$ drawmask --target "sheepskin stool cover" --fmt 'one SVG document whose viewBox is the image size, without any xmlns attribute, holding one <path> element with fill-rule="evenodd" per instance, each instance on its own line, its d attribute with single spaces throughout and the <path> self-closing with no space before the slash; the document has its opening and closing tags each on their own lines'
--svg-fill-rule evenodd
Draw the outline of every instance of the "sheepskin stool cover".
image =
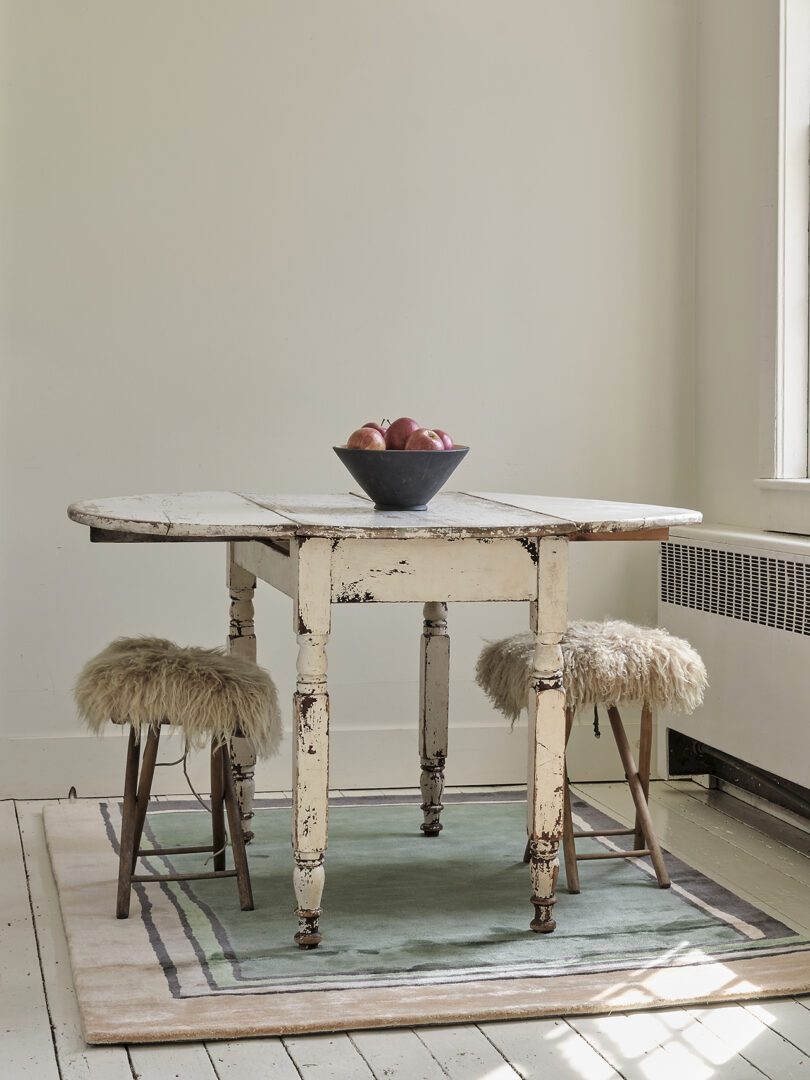
<svg viewBox="0 0 810 1080">
<path fill-rule="evenodd" d="M 98 734 L 107 722 L 132 725 L 139 740 L 146 729 L 158 729 L 163 722 L 182 727 L 189 745 L 201 749 L 213 740 L 219 743 L 239 733 L 249 738 L 262 756 L 276 752 L 281 738 L 281 721 L 276 687 L 266 672 L 252 661 L 216 649 L 184 648 L 162 638 L 119 638 L 84 666 L 73 693 L 81 717 Z"/>
<path fill-rule="evenodd" d="M 618 706 L 624 702 L 643 702 L 684 714 L 693 712 L 702 702 L 707 683 L 706 669 L 699 654 L 686 640 L 672 636 L 665 629 L 637 626 L 621 620 L 603 621 L 575 621 L 570 624 L 562 642 L 564 663 L 563 676 L 567 707 L 574 709 L 590 705 Z M 494 705 L 514 723 L 527 706 L 535 644 L 533 634 L 523 633 L 484 646 L 477 663 L 476 680 Z"/>
</svg>

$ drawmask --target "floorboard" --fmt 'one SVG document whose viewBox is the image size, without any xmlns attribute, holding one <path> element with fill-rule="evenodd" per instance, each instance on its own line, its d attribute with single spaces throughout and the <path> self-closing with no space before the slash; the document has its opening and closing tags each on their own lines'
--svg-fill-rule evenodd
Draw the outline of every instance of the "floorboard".
<svg viewBox="0 0 810 1080">
<path fill-rule="evenodd" d="M 133 1045 L 128 1049 L 132 1066 L 131 1080 L 133 1074 L 141 1080 L 208 1080 L 217 1080 L 216 1071 L 203 1043 L 179 1043 L 175 1044 Z"/>
<path fill-rule="evenodd" d="M 769 1076 L 777 1076 L 786 1080 L 808 1080 L 810 1076 L 810 1057 L 749 1010 L 735 1005 L 717 1005 L 687 1010 L 690 1016 L 706 1027 L 737 1053 Z"/>
<path fill-rule="evenodd" d="M 790 1042 L 806 1055 L 810 1057 L 810 1023 L 807 1016 L 808 1009 L 801 1003 L 791 999 L 781 999 L 758 1003 L 753 1002 L 745 1006 L 746 1010 Z M 806 1005 L 810 998 L 806 997 L 803 1000 Z"/>
<path fill-rule="evenodd" d="M 719 790 L 706 788 L 698 784 L 689 782 L 676 785 L 678 790 L 712 810 L 717 811 L 752 828 L 789 849 L 810 858 L 810 830 L 803 829 L 769 814 L 765 814 L 757 807 Z"/>
<path fill-rule="evenodd" d="M 405 1029 L 388 1030 L 371 1030 L 355 1031 L 350 1033 L 351 1040 L 377 1080 L 446 1080 L 446 1076 L 436 1059 L 425 1044 L 413 1030 Z"/>
<path fill-rule="evenodd" d="M 605 1016 L 569 1018 L 568 1023 L 628 1080 L 699 1080 L 721 1075 L 724 1080 L 762 1080 L 762 1073 L 709 1030 L 679 1008 Z"/>
<path fill-rule="evenodd" d="M 779 872 L 803 882 L 810 879 L 810 858 L 803 852 L 789 846 L 750 823 L 741 821 L 738 808 L 747 805 L 731 796 L 706 791 L 693 784 L 677 786 L 671 783 L 656 783 L 654 789 L 655 800 L 703 828 L 707 829 Z M 703 796 L 716 796 L 710 807 Z"/>
<path fill-rule="evenodd" d="M 481 1031 L 524 1080 L 612 1080 L 623 1075 L 564 1019 L 538 1019 L 528 1020 L 491 1022 L 479 1025 Z"/>
<path fill-rule="evenodd" d="M 4 1075 L 35 1080 L 58 1080 L 58 1071 L 32 918 L 27 879 L 14 803 L 9 800 L 0 803 L 0 864 L 4 868 L 0 880 L 0 953 L 3 959 L 0 968 L 0 1060 Z"/>
<path fill-rule="evenodd" d="M 436 1060 L 449 1080 L 519 1080 L 520 1074 L 505 1059 L 503 1055 L 476 1025 L 465 1024 L 418 1028 L 414 1031 Z"/>
<path fill-rule="evenodd" d="M 219 1080 L 300 1080 L 301 1075 L 294 1065 L 280 1038 L 256 1038 L 225 1042 L 209 1042 L 205 1045 Z"/>
<path fill-rule="evenodd" d="M 368 1080 L 374 1075 L 347 1034 L 336 1034 L 289 1037 L 282 1039 L 290 1057 L 303 1080 Z"/>
<path fill-rule="evenodd" d="M 17 803 L 20 829 L 28 870 L 33 910 L 39 938 L 40 956 L 44 986 L 49 1004 L 61 1080 L 133 1080 L 125 1048 L 90 1046 L 84 1041 L 72 978 L 68 951 L 42 825 L 42 802 L 28 802 Z"/>
</svg>

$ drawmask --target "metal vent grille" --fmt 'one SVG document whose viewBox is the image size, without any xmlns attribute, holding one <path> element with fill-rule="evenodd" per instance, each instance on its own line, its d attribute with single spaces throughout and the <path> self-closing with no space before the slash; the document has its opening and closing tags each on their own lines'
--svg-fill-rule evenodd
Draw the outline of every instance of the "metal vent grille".
<svg viewBox="0 0 810 1080">
<path fill-rule="evenodd" d="M 798 634 L 810 635 L 810 563 L 769 556 L 664 541 L 661 545 L 661 601 Z"/>
</svg>

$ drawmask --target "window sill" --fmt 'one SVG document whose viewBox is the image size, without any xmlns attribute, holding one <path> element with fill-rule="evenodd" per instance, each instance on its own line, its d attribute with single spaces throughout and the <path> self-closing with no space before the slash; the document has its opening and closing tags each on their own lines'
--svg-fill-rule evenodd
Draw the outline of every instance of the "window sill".
<svg viewBox="0 0 810 1080">
<path fill-rule="evenodd" d="M 797 479 L 763 478 L 754 480 L 754 485 L 760 489 L 760 503 L 762 511 L 762 527 L 768 531 L 805 535 L 810 535 L 810 478 Z"/>
</svg>

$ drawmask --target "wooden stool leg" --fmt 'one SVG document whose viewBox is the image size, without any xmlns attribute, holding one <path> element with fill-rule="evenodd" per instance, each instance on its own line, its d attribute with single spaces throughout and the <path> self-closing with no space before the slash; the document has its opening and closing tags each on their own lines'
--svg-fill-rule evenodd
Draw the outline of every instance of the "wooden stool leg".
<svg viewBox="0 0 810 1080">
<path fill-rule="evenodd" d="M 150 728 L 142 762 L 136 802 L 132 857 L 132 872 L 134 873 L 149 801 L 160 737 L 160 728 Z"/>
<path fill-rule="evenodd" d="M 660 847 L 658 843 L 642 786 L 618 709 L 614 706 L 610 706 L 608 712 L 611 725 L 641 826 L 660 887 L 668 888 L 671 884 Z"/>
<path fill-rule="evenodd" d="M 580 893 L 580 889 L 570 799 L 570 794 L 566 763 L 564 769 L 563 834 L 562 838 L 563 854 L 568 892 L 574 894 Z M 573 722 L 575 710 L 567 706 L 566 711 L 566 749 L 569 740 Z"/>
<path fill-rule="evenodd" d="M 212 830 L 213 862 L 214 871 L 223 871 L 226 867 L 225 845 L 226 841 L 224 796 L 225 788 L 224 772 L 225 768 L 225 756 L 228 752 L 227 743 L 212 743 L 210 761 Z"/>
<path fill-rule="evenodd" d="M 644 796 L 645 802 L 648 802 L 652 739 L 652 709 L 648 702 L 644 701 L 642 706 L 638 762 L 638 772 Z M 643 839 L 643 832 L 638 811 L 635 819 L 634 848 L 638 849 L 642 847 Z"/>
<path fill-rule="evenodd" d="M 224 801 L 227 814 L 240 900 L 240 906 L 243 911 L 253 910 L 254 906 L 240 812 L 237 800 L 230 754 L 224 747 L 221 757 L 223 765 Z"/>
<path fill-rule="evenodd" d="M 580 890 L 576 853 L 571 810 L 569 785 L 566 772 L 564 783 L 563 832 L 562 842 L 568 892 L 572 894 L 578 894 Z"/>
<path fill-rule="evenodd" d="M 125 780 L 119 855 L 119 869 L 116 914 L 120 920 L 129 916 L 136 806 L 136 791 L 140 753 L 140 745 L 137 741 L 135 730 L 131 726 L 130 731 L 126 763 Z"/>
</svg>

